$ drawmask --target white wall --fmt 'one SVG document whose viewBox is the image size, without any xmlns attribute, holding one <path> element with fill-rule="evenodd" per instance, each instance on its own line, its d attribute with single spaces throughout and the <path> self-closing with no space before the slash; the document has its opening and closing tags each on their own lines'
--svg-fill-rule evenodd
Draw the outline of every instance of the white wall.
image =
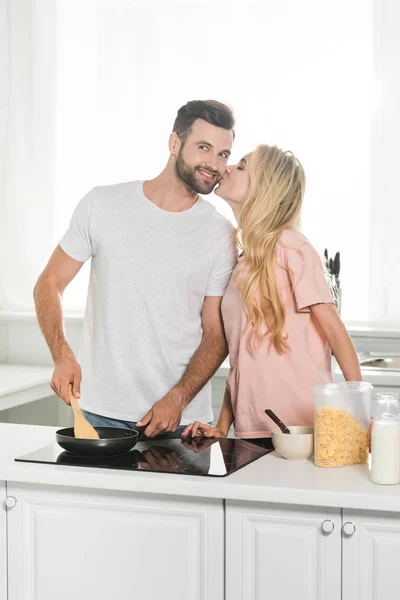
<svg viewBox="0 0 400 600">
<path fill-rule="evenodd" d="M 331 252 L 342 250 L 343 317 L 365 319 L 369 318 L 370 144 L 372 53 L 372 0 L 338 0 L 333 4 L 316 0 L 253 0 L 250 4 L 221 0 L 180 0 L 177 7 L 168 2 L 97 0 L 7 0 L 10 39 L 7 150 L 4 154 L 4 206 L 9 216 L 2 218 L 0 206 L 0 256 L 7 256 L 0 282 L 0 306 L 16 309 L 32 305 L 32 287 L 51 250 L 65 230 L 72 211 L 83 194 L 95 185 L 154 176 L 167 160 L 167 140 L 178 107 L 191 98 L 215 97 L 232 104 L 237 116 L 237 133 L 232 159 L 238 159 L 260 142 L 278 145 L 295 152 L 304 164 L 308 179 L 303 219 L 304 231 L 322 253 L 326 244 Z M 80 275 L 64 296 L 70 307 L 84 302 L 85 280 Z"/>
<path fill-rule="evenodd" d="M 400 183 L 399 170 L 400 106 L 400 2 L 396 0 L 374 0 L 374 60 L 375 82 L 377 92 L 372 130 L 371 188 L 372 192 L 371 217 L 371 277 L 370 294 L 373 318 L 400 319 Z M 360 255 L 360 263 L 364 259 Z"/>
</svg>

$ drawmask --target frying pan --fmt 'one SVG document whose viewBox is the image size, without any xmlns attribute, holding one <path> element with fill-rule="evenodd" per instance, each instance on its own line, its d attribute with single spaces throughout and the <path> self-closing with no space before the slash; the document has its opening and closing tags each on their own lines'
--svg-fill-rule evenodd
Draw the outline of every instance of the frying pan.
<svg viewBox="0 0 400 600">
<path fill-rule="evenodd" d="M 144 430 L 148 425 L 134 429 L 111 427 L 95 427 L 100 439 L 93 439 L 75 438 L 73 427 L 61 429 L 56 432 L 56 439 L 58 444 L 68 452 L 76 456 L 94 457 L 113 456 L 123 454 L 129 451 L 135 446 Z"/>
</svg>

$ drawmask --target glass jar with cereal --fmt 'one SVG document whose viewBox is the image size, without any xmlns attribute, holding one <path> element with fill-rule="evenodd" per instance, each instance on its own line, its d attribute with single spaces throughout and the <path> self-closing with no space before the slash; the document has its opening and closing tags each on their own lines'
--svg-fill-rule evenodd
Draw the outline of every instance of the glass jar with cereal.
<svg viewBox="0 0 400 600">
<path fill-rule="evenodd" d="M 370 421 L 370 409 L 372 385 L 366 382 L 341 382 L 319 385 L 314 388 L 315 408 L 314 418 L 315 446 L 314 460 L 316 465 L 322 467 L 338 467 L 364 463 L 368 461 L 369 450 L 368 437 L 368 432 Z"/>
</svg>

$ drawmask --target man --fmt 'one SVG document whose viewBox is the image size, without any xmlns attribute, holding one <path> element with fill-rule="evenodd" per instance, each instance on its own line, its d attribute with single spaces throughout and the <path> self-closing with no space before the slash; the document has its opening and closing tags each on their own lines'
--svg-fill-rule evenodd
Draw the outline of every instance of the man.
<svg viewBox="0 0 400 600">
<path fill-rule="evenodd" d="M 149 437 L 179 437 L 185 425 L 197 420 L 209 422 L 212 418 L 210 379 L 227 355 L 227 351 L 220 311 L 221 299 L 236 260 L 231 224 L 198 194 L 209 194 L 224 174 L 234 137 L 234 116 L 228 107 L 216 101 L 191 101 L 179 109 L 169 141 L 169 159 L 163 171 L 152 180 L 131 182 L 93 188 L 78 204 L 68 230 L 55 250 L 35 287 L 34 296 L 38 320 L 56 365 L 50 387 L 69 405 L 67 390 L 70 382 L 87 419 L 94 425 L 129 427 L 148 425 L 144 433 Z M 64 290 L 88 258 L 92 258 L 88 300 L 84 321 L 80 353 L 82 370 L 64 336 L 61 299 Z"/>
</svg>

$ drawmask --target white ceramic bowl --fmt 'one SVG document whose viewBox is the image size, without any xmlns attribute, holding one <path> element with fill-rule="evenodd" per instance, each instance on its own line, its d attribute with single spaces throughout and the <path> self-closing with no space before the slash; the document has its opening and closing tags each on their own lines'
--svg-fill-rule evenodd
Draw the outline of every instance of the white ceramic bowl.
<svg viewBox="0 0 400 600">
<path fill-rule="evenodd" d="M 308 426 L 288 426 L 288 427 L 292 434 L 285 434 L 277 427 L 272 430 L 272 442 L 276 451 L 283 457 L 289 460 L 304 461 L 309 459 L 313 456 L 314 450 L 314 427 Z"/>
</svg>

